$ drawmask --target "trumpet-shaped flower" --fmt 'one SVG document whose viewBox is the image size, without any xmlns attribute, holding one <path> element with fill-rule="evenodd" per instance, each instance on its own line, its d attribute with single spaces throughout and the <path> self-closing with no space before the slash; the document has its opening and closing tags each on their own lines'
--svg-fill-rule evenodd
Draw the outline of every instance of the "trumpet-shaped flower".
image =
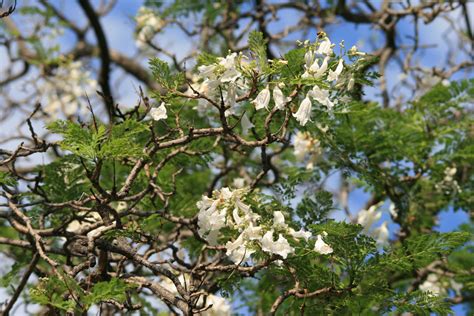
<svg viewBox="0 0 474 316">
<path fill-rule="evenodd" d="M 300 125 L 305 126 L 307 122 L 311 120 L 311 116 L 312 106 L 311 101 L 307 95 L 304 100 L 301 103 L 299 108 L 297 112 L 293 114 L 293 115 L 300 124 Z"/>
<path fill-rule="evenodd" d="M 383 246 L 387 244 L 388 242 L 389 234 L 388 225 L 387 221 L 384 221 L 381 226 L 375 229 L 374 228 L 373 234 L 376 240 L 376 243 L 379 245 Z"/>
<path fill-rule="evenodd" d="M 278 228 L 276 227 L 286 228 L 287 226 L 286 222 L 285 224 L 285 219 L 283 213 L 280 211 L 274 211 L 273 214 L 273 227 Z"/>
<path fill-rule="evenodd" d="M 329 109 L 331 109 L 334 107 L 334 103 L 330 100 L 329 95 L 329 91 L 327 90 L 320 89 L 319 86 L 315 85 L 311 91 L 309 91 L 308 95 L 321 104 L 325 106 Z"/>
<path fill-rule="evenodd" d="M 305 67 L 308 69 L 312 64 L 314 60 L 314 51 L 310 49 L 305 53 L 304 59 L 305 61 Z"/>
<path fill-rule="evenodd" d="M 254 127 L 255 125 L 251 122 L 246 113 L 244 113 L 241 119 L 242 134 L 246 135 L 248 134 L 248 130 Z"/>
<path fill-rule="evenodd" d="M 260 110 L 260 109 L 264 108 L 268 109 L 268 107 L 270 100 L 270 91 L 268 87 L 268 86 L 261 90 L 257 96 L 252 102 L 255 106 L 256 110 Z"/>
<path fill-rule="evenodd" d="M 273 98 L 275 103 L 275 107 L 280 110 L 283 110 L 286 104 L 290 99 L 290 98 L 284 96 L 283 92 L 281 90 L 278 86 L 275 86 L 274 90 L 273 88 Z"/>
<path fill-rule="evenodd" d="M 350 91 L 354 88 L 355 82 L 355 80 L 353 76 L 352 75 L 348 82 L 347 86 L 347 90 Z"/>
<path fill-rule="evenodd" d="M 342 72 L 343 68 L 343 58 L 339 59 L 338 65 L 334 71 L 330 70 L 327 78 L 328 81 L 337 81 L 339 76 Z"/>
<path fill-rule="evenodd" d="M 308 71 L 303 74 L 303 78 L 318 78 L 322 76 L 327 71 L 328 67 L 328 63 L 329 57 L 325 57 L 321 65 L 319 65 L 319 61 L 320 60 L 316 59 L 315 60 L 311 66 L 309 67 Z"/>
<path fill-rule="evenodd" d="M 236 65 L 237 53 L 233 53 L 228 55 L 224 58 L 219 58 L 219 65 L 224 66 L 225 70 L 220 79 L 221 82 L 233 82 L 237 80 L 241 75 L 241 73 L 237 70 Z"/>
<path fill-rule="evenodd" d="M 314 249 L 317 252 L 324 255 L 332 253 L 333 251 L 332 247 L 323 241 L 322 236 L 319 234 L 318 233 Z"/>
<path fill-rule="evenodd" d="M 358 214 L 357 219 L 357 223 L 363 226 L 365 231 L 368 231 L 372 225 L 380 219 L 382 215 L 382 213 L 377 211 L 378 205 L 377 203 L 377 205 L 373 205 L 367 210 L 361 210 Z"/>
<path fill-rule="evenodd" d="M 226 254 L 234 263 L 238 264 L 248 259 L 251 254 L 251 251 L 247 251 L 245 246 L 244 241 L 242 234 L 234 241 L 232 243 L 231 241 L 227 242 L 225 246 L 227 250 Z"/>
<path fill-rule="evenodd" d="M 227 94 L 226 92 L 225 104 L 228 108 L 225 112 L 225 116 L 227 117 L 235 114 L 235 108 L 234 108 L 236 101 L 237 94 L 236 90 L 236 86 L 234 83 L 230 83 L 228 87 Z"/>
<path fill-rule="evenodd" d="M 290 228 L 289 233 L 291 236 L 297 239 L 303 238 L 307 241 L 312 236 L 311 232 L 305 231 L 302 229 L 298 230 L 300 231 L 295 231 L 294 229 Z"/>
<path fill-rule="evenodd" d="M 280 233 L 277 241 L 273 241 L 273 230 L 269 230 L 264 235 L 261 240 L 261 244 L 262 250 L 268 253 L 280 255 L 284 259 L 286 259 L 288 255 L 294 252 L 294 248 L 290 246 L 287 240 Z"/>
<path fill-rule="evenodd" d="M 325 56 L 331 55 L 333 51 L 332 48 L 332 44 L 329 38 L 325 37 L 320 43 L 320 44 L 316 52 L 318 53 L 316 54 L 327 55 Z"/>
</svg>

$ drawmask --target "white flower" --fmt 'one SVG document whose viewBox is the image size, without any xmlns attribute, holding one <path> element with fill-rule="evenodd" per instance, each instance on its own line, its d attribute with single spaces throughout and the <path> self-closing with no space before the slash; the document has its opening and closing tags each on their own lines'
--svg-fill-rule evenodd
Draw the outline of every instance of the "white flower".
<svg viewBox="0 0 474 316">
<path fill-rule="evenodd" d="M 357 223 L 363 226 L 365 231 L 368 231 L 373 224 L 381 218 L 382 214 L 381 212 L 377 212 L 377 208 L 379 207 L 379 204 L 375 204 L 377 205 L 373 205 L 367 210 L 361 210 L 358 214 L 357 219 Z"/>
<path fill-rule="evenodd" d="M 239 214 L 239 208 L 237 207 L 235 207 L 232 213 L 233 219 L 236 225 L 238 225 L 242 224 L 243 220 L 243 219 Z"/>
<path fill-rule="evenodd" d="M 248 260 L 255 251 L 248 246 L 248 241 L 261 239 L 262 228 L 258 226 L 254 227 L 251 223 L 239 236 L 235 241 L 231 242 L 231 241 L 227 242 L 225 246 L 227 250 L 226 254 L 235 264 L 239 264 Z"/>
<path fill-rule="evenodd" d="M 236 63 L 237 53 L 233 53 L 228 55 L 224 58 L 219 58 L 220 62 L 218 64 L 224 66 L 225 70 L 220 79 L 221 82 L 232 82 L 237 80 L 241 75 L 241 74 L 236 68 Z"/>
<path fill-rule="evenodd" d="M 209 232 L 204 238 L 211 246 L 215 246 L 218 245 L 219 229 L 215 230 L 210 230 Z"/>
<path fill-rule="evenodd" d="M 332 247 L 323 241 L 322 236 L 319 234 L 318 233 L 314 249 L 317 252 L 324 255 L 332 253 L 333 251 Z"/>
<path fill-rule="evenodd" d="M 236 240 L 232 242 L 230 240 L 225 246 L 227 250 L 226 254 L 235 264 L 239 264 L 248 260 L 255 251 L 248 247 L 248 241 L 262 239 L 262 228 L 259 226 L 254 226 L 250 223 L 248 227 L 242 232 Z"/>
<path fill-rule="evenodd" d="M 254 240 L 261 239 L 262 235 L 262 227 L 258 226 L 253 226 L 253 224 L 251 222 L 247 228 L 245 228 L 245 229 L 242 234 L 243 234 L 246 239 L 250 240 Z"/>
<path fill-rule="evenodd" d="M 444 171 L 445 176 L 444 179 L 445 182 L 452 182 L 453 180 L 453 178 L 457 172 L 457 168 L 455 167 L 447 167 Z"/>
<path fill-rule="evenodd" d="M 236 198 L 235 201 L 235 207 L 232 214 L 233 216 L 234 221 L 237 225 L 241 225 L 245 220 L 252 221 L 254 219 L 250 216 L 251 214 L 250 206 L 249 206 L 245 204 L 238 198 Z M 239 214 L 240 212 L 241 211 L 245 217 L 241 218 Z"/>
<path fill-rule="evenodd" d="M 297 239 L 303 238 L 307 241 L 312 236 L 311 232 L 303 231 L 305 230 L 301 229 L 298 231 L 293 230 L 295 229 L 290 228 L 289 232 L 291 236 Z"/>
<path fill-rule="evenodd" d="M 212 307 L 201 313 L 200 314 L 200 315 L 205 316 L 230 316 L 231 314 L 231 306 L 227 300 L 226 299 L 219 296 L 213 295 L 211 294 L 207 296 L 206 303 L 207 306 L 212 305 Z"/>
<path fill-rule="evenodd" d="M 349 51 L 349 53 L 348 51 L 349 55 L 353 55 L 356 54 L 358 50 L 356 46 L 354 44 Z"/>
<path fill-rule="evenodd" d="M 317 58 L 310 67 L 308 71 L 303 75 L 303 78 L 313 77 L 314 78 L 318 78 L 322 76 L 327 70 L 329 57 L 325 57 L 320 67 L 319 63 Z"/>
<path fill-rule="evenodd" d="M 203 198 L 196 204 L 200 210 L 198 214 L 198 218 L 199 234 L 207 239 L 205 240 L 216 242 L 217 232 L 226 225 L 226 209 L 219 210 L 218 206 L 223 202 L 222 199 L 213 200 L 203 195 Z"/>
<path fill-rule="evenodd" d="M 208 238 L 204 237 L 207 241 L 215 240 L 216 234 L 214 231 L 218 232 L 222 228 L 226 226 L 226 209 L 218 211 L 214 211 L 200 212 L 198 215 L 199 234 L 202 236 L 206 236 L 207 233 L 212 236 Z"/>
<path fill-rule="evenodd" d="M 246 135 L 248 134 L 248 130 L 249 130 L 254 127 L 254 124 L 251 122 L 246 113 L 244 113 L 241 119 L 241 125 L 243 134 Z"/>
<path fill-rule="evenodd" d="M 307 95 L 305 98 L 300 105 L 300 106 L 297 112 L 292 115 L 296 118 L 296 119 L 302 126 L 306 125 L 307 122 L 311 120 L 311 116 L 312 106 L 311 101 Z"/>
<path fill-rule="evenodd" d="M 75 115 L 81 104 L 79 101 L 87 95 L 91 97 L 95 95 L 95 91 L 97 86 L 97 82 L 91 78 L 91 72 L 84 69 L 81 61 L 75 61 L 67 63 L 55 70 L 54 76 L 45 76 L 41 78 L 44 80 L 33 79 L 35 88 L 37 89 L 39 94 L 45 96 L 46 100 L 42 102 L 45 106 L 44 109 L 53 120 L 59 112 L 63 112 L 67 116 Z"/>
<path fill-rule="evenodd" d="M 375 237 L 376 241 L 377 244 L 383 246 L 387 244 L 388 242 L 389 234 L 388 225 L 387 221 L 384 221 L 380 227 L 376 228 L 373 232 L 373 236 Z"/>
<path fill-rule="evenodd" d="M 327 80 L 330 81 L 337 81 L 339 76 L 341 73 L 343 69 L 343 58 L 339 59 L 339 62 L 335 70 L 336 71 L 329 70 L 329 72 Z"/>
<path fill-rule="evenodd" d="M 395 204 L 392 202 L 391 201 L 389 208 L 389 212 L 392 217 L 392 218 L 396 219 L 398 216 L 398 209 L 397 209 Z"/>
<path fill-rule="evenodd" d="M 318 153 L 319 141 L 313 138 L 307 133 L 297 132 L 294 139 L 294 152 L 295 156 L 298 161 L 303 161 L 306 155 L 310 153 Z"/>
<path fill-rule="evenodd" d="M 270 91 L 267 85 L 257 96 L 252 102 L 255 106 L 256 110 L 260 110 L 260 109 L 264 108 L 268 109 L 268 105 L 270 101 Z"/>
<path fill-rule="evenodd" d="M 286 228 L 287 226 L 285 222 L 285 219 L 283 213 L 280 211 L 274 211 L 273 214 L 273 227 L 277 227 Z"/>
<path fill-rule="evenodd" d="M 330 42 L 329 38 L 325 37 L 320 43 L 320 44 L 317 50 L 317 53 L 323 55 L 330 55 L 332 54 L 332 50 L 331 45 L 332 47 L 331 40 Z"/>
<path fill-rule="evenodd" d="M 159 32 L 167 23 L 165 20 L 163 20 L 158 16 L 151 10 L 145 7 L 141 7 L 138 12 L 137 16 L 135 18 L 137 25 L 138 34 L 137 35 L 137 46 L 142 47 L 155 36 L 155 34 Z"/>
<path fill-rule="evenodd" d="M 240 199 L 241 198 L 236 197 L 235 201 L 236 207 L 237 207 L 241 210 L 246 214 L 248 214 L 250 211 L 250 206 L 247 205 L 243 203 Z"/>
<path fill-rule="evenodd" d="M 238 264 L 247 260 L 254 251 L 250 250 L 245 247 L 245 243 L 243 238 L 243 234 L 241 234 L 234 242 L 230 242 L 232 241 L 227 242 L 225 246 L 227 250 L 226 254 L 229 258 L 231 260 L 236 264 Z"/>
<path fill-rule="evenodd" d="M 233 186 L 236 188 L 240 189 L 244 187 L 245 185 L 245 179 L 243 178 L 235 178 L 233 181 Z"/>
<path fill-rule="evenodd" d="M 275 103 L 275 107 L 280 110 L 283 110 L 286 104 L 290 99 L 290 98 L 284 96 L 282 91 L 281 90 L 278 86 L 275 86 L 274 90 L 273 88 L 273 98 Z"/>
<path fill-rule="evenodd" d="M 162 119 L 166 119 L 168 117 L 167 114 L 167 110 L 163 101 L 160 106 L 157 108 L 153 108 L 150 110 L 150 114 L 153 120 L 158 121 Z"/>
<path fill-rule="evenodd" d="M 198 67 L 199 74 L 204 77 L 209 78 L 208 80 L 211 78 L 215 78 L 215 73 L 217 66 L 216 64 L 213 64 L 209 65 L 202 65 Z"/>
<path fill-rule="evenodd" d="M 455 281 L 454 279 L 450 279 L 450 284 L 452 289 L 455 291 L 456 295 L 461 295 L 461 291 L 463 288 L 463 284 Z"/>
<path fill-rule="evenodd" d="M 432 294 L 433 296 L 437 296 L 441 294 L 444 294 L 446 290 L 445 290 L 440 282 L 438 277 L 436 274 L 432 273 L 427 276 L 427 278 L 423 283 L 419 285 L 419 289 L 424 292 L 428 292 Z"/>
<path fill-rule="evenodd" d="M 314 53 L 311 49 L 306 52 L 304 57 L 305 63 L 305 67 L 308 69 L 312 64 L 314 60 Z"/>
<path fill-rule="evenodd" d="M 67 228 L 65 229 L 69 232 L 78 233 L 83 230 L 89 227 L 93 224 L 97 222 L 102 220 L 102 219 L 99 213 L 95 212 L 89 212 L 87 213 L 83 212 L 79 212 L 78 216 L 79 215 L 81 216 L 81 220 L 74 220 L 68 224 Z"/>
<path fill-rule="evenodd" d="M 314 99 L 321 104 L 325 106 L 329 109 L 331 109 L 334 107 L 334 103 L 330 100 L 329 95 L 329 91 L 327 90 L 320 89 L 319 86 L 315 85 L 312 90 L 309 91 L 308 95 Z"/>
<path fill-rule="evenodd" d="M 212 307 L 201 313 L 198 315 L 205 316 L 231 316 L 231 306 L 229 302 L 225 299 L 219 296 L 208 294 L 205 300 L 201 295 L 197 303 L 200 306 L 204 307 L 204 301 L 206 302 L 206 306 L 212 305 Z M 176 287 L 174 283 L 168 278 L 161 279 L 160 285 L 170 292 L 176 296 L 180 296 Z M 191 277 L 187 274 L 182 274 L 178 276 L 179 283 L 184 287 L 187 287 L 187 285 L 190 281 Z"/>
<path fill-rule="evenodd" d="M 232 53 L 223 58 L 218 58 L 218 62 L 213 64 L 207 65 L 202 65 L 197 68 L 201 76 L 211 80 L 216 80 L 218 85 L 221 83 L 225 83 L 229 82 L 233 83 L 242 76 L 237 67 L 237 53 Z"/>
<path fill-rule="evenodd" d="M 347 90 L 350 91 L 354 88 L 355 81 L 353 76 L 352 75 L 348 82 L 347 86 Z"/>
<path fill-rule="evenodd" d="M 225 100 L 225 104 L 228 108 L 229 107 L 225 112 L 225 116 L 227 117 L 235 114 L 235 110 L 234 108 L 236 101 L 237 94 L 236 91 L 236 87 L 234 83 L 230 83 L 228 88 Z"/>
<path fill-rule="evenodd" d="M 262 250 L 268 253 L 280 255 L 284 259 L 286 259 L 288 255 L 294 252 L 294 248 L 291 247 L 286 239 L 280 233 L 277 241 L 273 241 L 273 230 L 269 230 L 261 239 L 261 244 Z"/>
<path fill-rule="evenodd" d="M 355 45 L 353 46 L 352 46 L 350 50 L 348 52 L 349 55 L 357 55 L 362 56 L 366 55 L 366 53 L 358 51 L 358 49 Z"/>
</svg>

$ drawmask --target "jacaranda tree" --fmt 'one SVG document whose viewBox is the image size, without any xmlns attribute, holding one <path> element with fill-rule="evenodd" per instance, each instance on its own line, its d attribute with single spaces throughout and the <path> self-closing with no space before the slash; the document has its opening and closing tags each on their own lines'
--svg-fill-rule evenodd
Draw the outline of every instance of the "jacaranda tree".
<svg viewBox="0 0 474 316">
<path fill-rule="evenodd" d="M 468 221 L 451 232 L 436 232 L 439 214 L 448 209 L 472 215 L 474 188 L 473 163 L 473 122 L 474 79 L 448 79 L 455 72 L 473 66 L 468 59 L 450 73 L 440 71 L 426 90 L 416 85 L 412 95 L 393 105 L 386 84 L 385 66 L 396 51 L 366 51 L 334 41 L 326 31 L 279 47 L 281 38 L 267 31 L 266 14 L 280 5 L 257 0 L 255 21 L 260 27 L 245 28 L 242 38 L 234 38 L 240 19 L 253 18 L 244 14 L 253 1 L 147 3 L 135 16 L 137 44 L 148 61 L 148 68 L 110 49 L 100 19 L 110 7 L 95 8 L 86 0 L 77 1 L 89 23 L 84 30 L 47 0 L 29 5 L 17 6 L 1 18 L 5 48 L 20 52 L 11 61 L 23 61 L 28 80 L 41 100 L 28 108 L 20 124 L 26 134 L 10 148 L 0 149 L 0 258 L 13 263 L 2 266 L 0 283 L 4 288 L 2 314 L 14 314 L 14 306 L 24 305 L 27 312 L 47 315 L 128 314 L 229 315 L 234 314 L 289 315 L 449 315 L 458 303 L 472 312 L 474 283 L 473 227 Z M 342 1 L 330 1 L 317 11 L 322 20 L 339 16 L 357 23 L 389 23 L 410 14 L 429 20 L 449 8 L 441 3 L 425 4 L 400 9 L 385 5 L 379 8 L 365 0 L 373 13 L 353 11 Z M 171 23 L 185 29 L 191 15 L 199 35 L 206 31 L 207 40 L 183 61 L 153 43 L 154 36 Z M 119 104 L 110 73 L 115 63 L 144 83 L 135 89 L 137 104 Z M 45 40 L 59 26 L 77 34 L 77 44 L 68 55 Z M 27 37 L 15 22 L 15 14 L 38 18 L 44 28 Z M 370 195 L 363 209 L 351 213 L 347 198 L 355 188 Z M 9 86 L 24 74 L 11 66 L 0 86 Z M 15 89 L 4 89 L 5 110 L 15 108 Z M 367 86 L 382 91 L 380 99 L 366 97 Z M 295 1 L 285 8 L 299 10 L 313 2 Z M 88 71 L 81 62 L 86 55 L 95 59 Z M 13 133 L 14 125 L 1 124 L 5 132 Z M 97 38 L 97 46 L 87 43 L 91 35 Z"/>
</svg>

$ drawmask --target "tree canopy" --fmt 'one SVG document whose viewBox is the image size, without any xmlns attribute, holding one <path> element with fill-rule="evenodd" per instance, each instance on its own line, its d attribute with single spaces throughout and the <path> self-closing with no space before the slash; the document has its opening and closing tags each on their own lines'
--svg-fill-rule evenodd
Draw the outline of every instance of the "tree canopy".
<svg viewBox="0 0 474 316">
<path fill-rule="evenodd" d="M 359 1 L 145 1 L 135 12 L 125 14 L 136 41 L 115 48 L 107 19 L 124 2 L 79 0 L 75 2 L 38 1 L 2 4 L 0 62 L 7 66 L 0 77 L 3 134 L 0 152 L 0 258 L 6 262 L 0 269 L 0 308 L 2 314 L 85 315 L 90 313 L 148 315 L 447 315 L 474 311 L 473 195 L 474 117 L 473 39 L 469 6 L 465 1 L 406 3 Z M 449 21 L 457 47 L 449 46 L 447 61 L 431 67 L 425 66 L 427 46 L 419 28 L 441 20 Z M 465 220 L 448 229 L 439 229 L 443 214 L 461 214 Z M 351 29 L 355 25 L 375 28 L 368 38 L 355 30 L 338 34 L 337 27 Z M 414 24 L 406 36 L 406 18 Z M 81 17 L 71 15 L 71 8 L 81 12 Z M 126 101 L 125 94 L 133 95 L 134 102 Z M 374 46 L 354 42 L 365 39 Z"/>
</svg>

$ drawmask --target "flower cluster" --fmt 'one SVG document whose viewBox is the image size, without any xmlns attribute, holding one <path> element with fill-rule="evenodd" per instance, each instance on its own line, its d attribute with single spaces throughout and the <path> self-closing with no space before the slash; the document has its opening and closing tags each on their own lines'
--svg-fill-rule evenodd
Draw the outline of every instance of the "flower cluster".
<svg viewBox="0 0 474 316">
<path fill-rule="evenodd" d="M 448 294 L 447 288 L 451 288 L 454 291 L 456 295 L 461 295 L 461 291 L 463 288 L 463 284 L 457 282 L 451 278 L 449 280 L 436 273 L 429 273 L 426 278 L 424 282 L 419 285 L 419 290 L 428 293 L 432 296 L 444 296 Z"/>
<path fill-rule="evenodd" d="M 369 234 L 374 237 L 378 245 L 382 246 L 387 244 L 389 236 L 388 223 L 387 221 L 384 221 L 381 226 L 374 229 L 372 226 L 381 218 L 382 212 L 377 210 L 379 209 L 381 203 L 370 206 L 368 210 L 362 210 L 358 213 L 357 218 L 357 223 L 364 227 L 364 232 Z"/>
<path fill-rule="evenodd" d="M 204 79 L 204 81 L 196 86 L 195 90 L 201 94 L 214 101 L 220 103 L 222 97 L 225 107 L 226 107 L 225 116 L 228 116 L 236 114 L 235 109 L 237 98 L 248 90 L 246 79 L 242 74 L 243 68 L 247 66 L 242 60 L 246 57 L 242 54 L 232 53 L 224 57 L 219 57 L 216 62 L 208 65 L 202 65 L 198 67 L 200 77 Z M 209 105 L 206 99 L 199 99 L 198 111 L 208 110 L 207 109 Z"/>
<path fill-rule="evenodd" d="M 456 179 L 454 178 L 457 172 L 457 168 L 455 167 L 446 167 L 444 171 L 444 176 L 443 180 L 439 183 L 435 185 L 435 188 L 439 191 L 444 191 L 446 195 L 447 194 L 459 192 L 459 193 L 463 191 L 462 190 L 459 185 Z"/>
<path fill-rule="evenodd" d="M 285 86 L 282 82 L 273 88 L 271 93 L 268 85 L 262 90 L 260 92 L 257 96 L 252 102 L 255 106 L 256 110 L 259 110 L 264 108 L 268 110 L 268 108 L 271 98 L 272 94 L 275 106 L 279 110 L 283 110 L 288 102 L 291 101 L 291 98 L 284 96 L 284 95 L 281 89 Z"/>
<path fill-rule="evenodd" d="M 231 311 L 232 310 L 230 302 L 223 297 L 212 294 L 207 294 L 205 299 L 200 295 L 197 305 L 203 308 L 208 306 L 212 306 L 199 314 L 199 315 L 204 316 L 229 316 L 232 314 Z M 177 296 L 179 296 L 178 291 L 173 283 L 170 279 L 163 279 L 160 284 L 167 290 Z M 177 277 L 182 286 L 186 288 L 189 287 L 186 283 L 188 278 L 187 275 L 181 274 Z"/>
<path fill-rule="evenodd" d="M 308 161 L 305 168 L 309 170 L 313 169 L 315 161 L 317 160 L 321 153 L 320 142 L 316 139 L 312 137 L 309 133 L 305 132 L 297 132 L 294 139 L 294 154 L 297 160 L 301 162 L 305 161 L 307 157 L 309 157 Z"/>
<path fill-rule="evenodd" d="M 339 89 L 344 82 L 340 80 L 344 69 L 344 60 L 341 58 L 338 59 L 334 69 L 330 69 L 330 59 L 334 59 L 333 44 L 324 34 L 320 42 L 310 45 L 307 41 L 304 44 L 307 50 L 304 57 L 304 72 L 301 79 L 315 79 L 324 80 L 327 86 L 334 86 Z M 312 106 L 313 100 L 323 106 L 328 110 L 331 111 L 335 105 L 336 101 L 331 96 L 330 90 L 321 88 L 317 83 L 307 93 L 300 105 L 297 111 L 293 115 L 300 124 L 304 126 L 311 120 Z M 353 76 L 349 76 L 347 82 L 347 90 L 351 90 L 354 84 Z M 348 54 L 354 55 L 354 49 L 357 50 L 354 46 Z"/>
<path fill-rule="evenodd" d="M 354 84 L 353 68 L 346 66 L 343 58 L 335 55 L 331 41 L 323 34 L 318 42 L 311 44 L 307 40 L 304 44 L 305 52 L 302 74 L 295 82 L 283 82 L 278 76 L 272 75 L 271 80 L 266 70 L 250 60 L 242 53 L 231 53 L 224 57 L 215 58 L 213 62 L 199 66 L 187 94 L 192 95 L 199 94 L 197 107 L 198 113 L 203 116 L 207 115 L 212 103 L 225 106 L 225 117 L 227 117 L 241 113 L 239 100 L 247 100 L 247 96 L 253 94 L 257 82 L 263 85 L 263 89 L 259 90 L 256 96 L 250 102 L 257 111 L 264 110 L 270 110 L 270 106 L 277 110 L 285 110 L 290 103 L 297 99 L 298 91 L 304 91 L 305 95 L 297 110 L 293 115 L 302 127 L 310 121 L 314 101 L 328 111 L 332 111 L 337 102 L 348 98 L 347 93 Z M 244 112 L 241 119 L 242 127 L 244 134 L 254 125 Z M 269 69 L 283 65 L 288 63 L 287 59 L 268 60 Z M 364 56 L 354 47 L 346 53 L 351 60 Z"/>
<path fill-rule="evenodd" d="M 137 31 L 136 40 L 137 46 L 141 48 L 145 47 L 146 43 L 150 41 L 155 35 L 157 33 L 166 26 L 167 22 L 163 20 L 158 16 L 150 9 L 145 7 L 140 7 L 140 8 L 135 18 Z"/>
<path fill-rule="evenodd" d="M 42 103 L 46 105 L 44 109 L 52 118 L 56 117 L 58 113 L 62 112 L 67 116 L 75 115 L 80 107 L 79 101 L 86 96 L 94 96 L 97 88 L 97 81 L 92 79 L 90 71 L 84 70 L 81 60 L 67 63 L 57 68 L 54 76 L 44 77 L 44 79 L 37 83 L 36 86 L 40 94 L 45 97 L 47 101 Z"/>
<path fill-rule="evenodd" d="M 245 198 L 248 192 L 247 188 L 232 190 L 226 187 L 214 192 L 213 199 L 205 196 L 196 204 L 199 209 L 198 218 L 199 233 L 210 245 L 217 245 L 219 241 L 220 230 L 224 228 L 229 228 L 238 233 L 238 237 L 233 240 L 229 240 L 225 245 L 227 257 L 235 263 L 239 264 L 249 259 L 255 251 L 260 250 L 271 255 L 277 255 L 284 259 L 296 251 L 290 244 L 287 238 L 290 237 L 297 240 L 303 239 L 307 241 L 312 237 L 311 233 L 301 229 L 297 231 L 290 227 L 285 222 L 284 214 L 280 211 L 274 211 L 272 222 L 264 222 L 259 214 L 252 211 L 251 206 L 245 203 Z M 323 241 L 323 235 L 317 235 L 314 250 L 321 254 L 329 254 L 333 252 L 332 248 Z"/>
</svg>

